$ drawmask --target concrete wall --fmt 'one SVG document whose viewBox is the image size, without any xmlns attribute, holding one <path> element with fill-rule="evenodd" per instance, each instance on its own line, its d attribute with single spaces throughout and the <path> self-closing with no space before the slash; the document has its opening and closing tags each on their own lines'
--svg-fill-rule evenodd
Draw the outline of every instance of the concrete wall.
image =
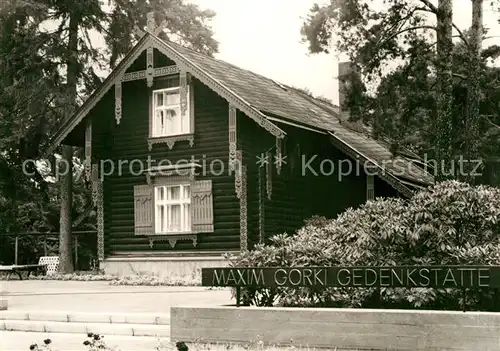
<svg viewBox="0 0 500 351">
<path fill-rule="evenodd" d="M 187 277 L 201 282 L 201 268 L 222 267 L 227 266 L 228 262 L 221 257 L 208 257 L 148 257 L 126 258 L 109 258 L 100 263 L 100 269 L 104 270 L 105 274 L 121 277 L 135 275 L 153 275 L 162 278 L 178 278 Z"/>
<path fill-rule="evenodd" d="M 227 342 L 246 343 L 258 340 L 258 335 L 265 344 L 289 344 L 316 347 L 325 347 L 342 349 L 377 350 L 409 350 L 413 351 L 424 350 L 428 351 L 447 350 L 479 351 L 500 350 L 500 313 L 421 311 L 387 310 L 283 308 L 231 307 L 171 307 L 171 340 L 178 341 Z"/>
</svg>

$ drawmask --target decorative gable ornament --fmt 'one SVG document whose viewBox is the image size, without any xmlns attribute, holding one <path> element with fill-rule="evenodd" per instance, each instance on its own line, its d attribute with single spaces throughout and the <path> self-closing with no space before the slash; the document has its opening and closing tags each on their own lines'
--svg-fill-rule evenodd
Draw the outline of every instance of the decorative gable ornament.
<svg viewBox="0 0 500 351">
<path fill-rule="evenodd" d="M 185 70 L 181 70 L 180 73 L 180 86 L 179 90 L 180 96 L 180 104 L 181 116 L 184 117 L 188 108 L 188 103 L 187 99 L 188 93 L 188 74 Z"/>
<path fill-rule="evenodd" d="M 237 126 L 236 121 L 237 111 L 234 105 L 230 104 L 229 107 L 229 170 L 234 171 L 236 167 L 235 165 L 236 161 L 237 143 Z"/>
<path fill-rule="evenodd" d="M 120 124 L 121 119 L 122 115 L 122 86 L 121 79 L 115 83 L 115 119 L 117 124 Z"/>
<path fill-rule="evenodd" d="M 148 87 L 151 88 L 153 84 L 155 72 L 154 63 L 154 50 L 153 46 L 149 46 L 146 50 L 146 82 Z M 155 35 L 156 36 L 158 35 L 166 28 L 167 24 L 166 20 L 162 21 L 162 23 L 158 26 L 156 26 L 154 16 L 154 12 L 149 12 L 147 15 L 146 31 Z M 139 29 L 136 24 L 134 28 L 134 32 L 137 36 L 141 37 L 146 34 L 143 30 Z"/>
</svg>

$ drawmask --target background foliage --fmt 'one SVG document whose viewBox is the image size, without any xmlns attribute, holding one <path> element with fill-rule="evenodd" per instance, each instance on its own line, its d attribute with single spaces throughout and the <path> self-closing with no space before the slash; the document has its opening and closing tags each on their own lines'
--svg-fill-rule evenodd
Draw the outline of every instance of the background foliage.
<svg viewBox="0 0 500 351">
<path fill-rule="evenodd" d="M 456 179 L 499 186 L 500 171 L 498 156 L 500 149 L 500 108 L 498 97 L 500 92 L 498 60 L 500 52 L 498 45 L 486 45 L 485 40 L 493 35 L 484 26 L 481 11 L 474 12 L 472 8 L 481 8 L 485 11 L 498 11 L 499 1 L 472 0 L 465 5 L 455 1 L 450 1 L 450 12 L 470 11 L 473 25 L 468 29 L 463 23 L 452 23 L 444 35 L 442 30 L 449 19 L 444 14 L 445 10 L 433 5 L 447 3 L 424 0 L 331 0 L 319 5 L 315 4 L 306 16 L 301 32 L 303 39 L 308 45 L 310 53 L 335 52 L 345 55 L 358 66 L 358 75 L 351 77 L 356 83 L 351 86 L 346 103 L 352 112 L 351 119 L 372 127 L 372 136 L 385 139 L 391 143 L 393 153 L 403 152 L 407 149 L 426 159 L 433 158 L 449 163 L 457 160 L 461 155 L 467 159 L 483 159 L 485 177 L 468 179 L 455 174 Z M 451 55 L 448 46 L 448 39 L 451 44 Z"/>
<path fill-rule="evenodd" d="M 216 15 L 213 11 L 202 9 L 183 0 L 113 0 L 109 1 L 89 0 L 32 0 L 28 1 L 6 0 L 0 2 L 0 263 L 12 264 L 14 235 L 27 232 L 58 232 L 60 224 L 60 204 L 58 179 L 52 183 L 50 177 L 32 163 L 24 164 L 24 161 L 38 159 L 53 133 L 65 118 L 65 113 L 83 102 L 102 81 L 102 77 L 114 67 L 139 38 L 134 33 L 134 27 L 145 28 L 147 12 L 154 11 L 156 25 L 165 20 L 166 26 L 161 36 L 176 41 L 180 41 L 194 49 L 210 55 L 218 51 L 218 43 L 214 40 L 209 21 Z M 84 212 L 90 204 L 90 193 L 88 185 L 82 178 L 75 177 L 73 188 L 73 207 L 71 212 L 73 221 Z M 38 261 L 41 246 L 39 236 L 26 236 L 20 242 L 20 262 L 34 263 Z M 95 216 L 90 215 L 76 230 L 95 230 Z M 77 88 L 77 99 L 72 98 L 68 70 Z M 76 169 L 83 156 L 82 149 L 76 149 L 74 154 Z M 105 46 L 101 48 L 95 45 L 100 36 L 104 38 Z M 76 35 L 77 46 L 69 45 L 70 38 Z M 87 251 L 93 251 L 94 244 L 88 243 Z"/>
<path fill-rule="evenodd" d="M 500 189 L 486 186 L 475 186 L 455 181 L 445 181 L 418 193 L 409 200 L 394 198 L 370 201 L 356 209 L 350 208 L 335 219 L 316 217 L 311 219 L 293 236 L 283 234 L 273 237 L 270 245 L 259 245 L 253 250 L 230 260 L 232 266 L 239 267 L 319 266 L 436 265 L 500 265 Z M 423 308 L 460 310 L 463 304 L 462 291 L 455 289 L 352 288 L 281 288 L 277 289 L 247 289 L 243 294 L 245 303 L 267 306 L 273 305 L 296 306 L 387 308 Z M 498 310 L 493 290 L 468 289 L 466 303 L 469 309 L 486 310 Z"/>
</svg>

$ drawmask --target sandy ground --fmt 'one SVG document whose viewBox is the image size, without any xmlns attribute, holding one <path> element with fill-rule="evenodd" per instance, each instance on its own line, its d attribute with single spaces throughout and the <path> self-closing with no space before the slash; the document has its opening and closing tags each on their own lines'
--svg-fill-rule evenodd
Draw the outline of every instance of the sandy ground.
<svg viewBox="0 0 500 351">
<path fill-rule="evenodd" d="M 212 290 L 202 287 L 177 287 L 143 286 L 113 286 L 106 282 L 45 281 L 0 281 L 0 297 L 8 300 L 8 310 L 39 311 L 95 312 L 144 313 L 155 313 L 168 314 L 171 306 L 190 305 L 223 305 L 235 303 L 231 298 L 231 292 L 227 289 Z"/>
</svg>

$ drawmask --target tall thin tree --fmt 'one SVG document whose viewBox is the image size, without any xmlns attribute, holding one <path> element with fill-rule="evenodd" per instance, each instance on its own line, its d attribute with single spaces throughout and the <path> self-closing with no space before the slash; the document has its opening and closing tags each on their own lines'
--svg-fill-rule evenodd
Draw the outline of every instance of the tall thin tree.
<svg viewBox="0 0 500 351">
<path fill-rule="evenodd" d="M 452 164 L 454 156 L 453 154 L 454 132 L 452 116 L 453 89 L 452 60 L 453 47 L 452 36 L 453 24 L 452 20 L 453 14 L 453 7 L 452 0 L 439 0 L 438 4 L 437 21 L 437 99 L 437 112 L 434 137 L 435 153 L 437 164 L 436 176 L 437 180 L 454 177 Z"/>
<path fill-rule="evenodd" d="M 464 176 L 466 180 L 473 182 L 477 177 L 473 174 L 475 161 L 480 159 L 480 143 L 481 139 L 480 132 L 480 110 L 481 90 L 480 81 L 481 75 L 481 56 L 483 36 L 483 0 L 472 0 L 472 25 L 470 30 L 468 64 L 467 110 L 465 124 L 465 140 L 464 151 L 466 163 L 464 168 L 465 172 Z"/>
</svg>

